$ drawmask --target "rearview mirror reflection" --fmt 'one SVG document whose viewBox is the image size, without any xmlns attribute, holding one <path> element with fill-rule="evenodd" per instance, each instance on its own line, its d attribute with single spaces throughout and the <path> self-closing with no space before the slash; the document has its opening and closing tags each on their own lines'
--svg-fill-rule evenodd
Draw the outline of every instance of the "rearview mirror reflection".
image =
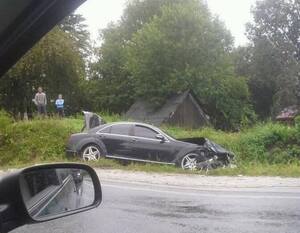
<svg viewBox="0 0 300 233">
<path fill-rule="evenodd" d="M 25 171 L 19 178 L 22 197 L 28 212 L 32 219 L 37 220 L 48 218 L 52 218 L 58 215 L 62 215 L 68 212 L 73 211 L 90 206 L 94 203 L 95 197 L 95 191 L 92 179 L 90 175 L 86 170 L 71 168 L 55 168 L 49 169 L 41 169 L 33 171 Z"/>
</svg>

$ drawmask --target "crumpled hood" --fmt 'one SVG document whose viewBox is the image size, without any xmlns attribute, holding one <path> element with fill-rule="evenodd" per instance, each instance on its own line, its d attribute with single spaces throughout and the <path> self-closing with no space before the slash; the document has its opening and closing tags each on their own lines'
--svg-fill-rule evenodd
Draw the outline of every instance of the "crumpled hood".
<svg viewBox="0 0 300 233">
<path fill-rule="evenodd" d="M 206 141 L 204 145 L 209 148 L 215 152 L 219 154 L 228 154 L 230 156 L 231 154 L 231 156 L 235 155 L 231 152 L 227 150 L 218 144 L 217 144 L 213 142 L 208 139 L 206 139 Z"/>
<path fill-rule="evenodd" d="M 203 146 L 214 152 L 218 154 L 227 154 L 231 156 L 233 156 L 235 155 L 231 152 L 227 150 L 218 144 L 206 138 L 202 137 L 197 137 L 199 138 L 184 138 L 176 139 L 181 142 L 202 146 Z"/>
</svg>

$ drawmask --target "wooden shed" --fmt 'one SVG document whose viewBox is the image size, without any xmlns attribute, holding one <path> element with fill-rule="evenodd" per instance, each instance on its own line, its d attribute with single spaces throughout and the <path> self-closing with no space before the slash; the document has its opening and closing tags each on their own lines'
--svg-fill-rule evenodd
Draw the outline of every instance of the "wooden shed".
<svg viewBox="0 0 300 233">
<path fill-rule="evenodd" d="M 143 122 L 158 126 L 164 124 L 177 126 L 189 128 L 197 128 L 209 125 L 209 118 L 203 110 L 199 101 L 195 95 L 192 91 L 189 90 L 182 93 L 175 95 L 168 99 L 164 105 L 160 108 L 156 109 L 150 104 L 143 100 L 139 100 L 134 103 L 130 108 L 125 115 L 126 118 L 140 122 Z"/>
</svg>

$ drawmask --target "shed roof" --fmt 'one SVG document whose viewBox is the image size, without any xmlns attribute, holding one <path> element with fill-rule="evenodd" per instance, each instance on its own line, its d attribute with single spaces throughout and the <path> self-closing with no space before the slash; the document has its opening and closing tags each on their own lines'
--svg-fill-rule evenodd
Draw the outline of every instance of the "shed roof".
<svg viewBox="0 0 300 233">
<path fill-rule="evenodd" d="M 200 113 L 203 117 L 208 123 L 208 117 L 201 108 L 199 100 L 195 96 L 192 91 L 188 90 L 184 92 L 176 95 L 174 95 L 168 99 L 164 105 L 158 109 L 157 109 L 152 105 L 146 101 L 141 100 L 136 101 L 130 108 L 125 115 L 126 118 L 130 118 L 138 121 L 150 123 L 156 125 L 160 125 L 168 120 L 175 112 L 181 103 L 186 99 L 188 95 L 191 95 L 194 101 L 195 101 L 195 105 Z"/>
</svg>

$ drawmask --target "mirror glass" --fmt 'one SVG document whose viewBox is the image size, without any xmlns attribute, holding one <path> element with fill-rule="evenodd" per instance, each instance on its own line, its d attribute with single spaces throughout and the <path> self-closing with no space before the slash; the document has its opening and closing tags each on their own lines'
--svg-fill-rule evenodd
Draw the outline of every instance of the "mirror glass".
<svg viewBox="0 0 300 233">
<path fill-rule="evenodd" d="M 24 202 L 31 217 L 35 220 L 49 218 L 92 205 L 94 203 L 95 195 L 94 186 L 91 177 L 87 171 L 81 169 L 67 168 L 57 168 L 53 169 L 39 169 L 35 171 L 24 172 L 20 176 L 20 187 Z"/>
</svg>

